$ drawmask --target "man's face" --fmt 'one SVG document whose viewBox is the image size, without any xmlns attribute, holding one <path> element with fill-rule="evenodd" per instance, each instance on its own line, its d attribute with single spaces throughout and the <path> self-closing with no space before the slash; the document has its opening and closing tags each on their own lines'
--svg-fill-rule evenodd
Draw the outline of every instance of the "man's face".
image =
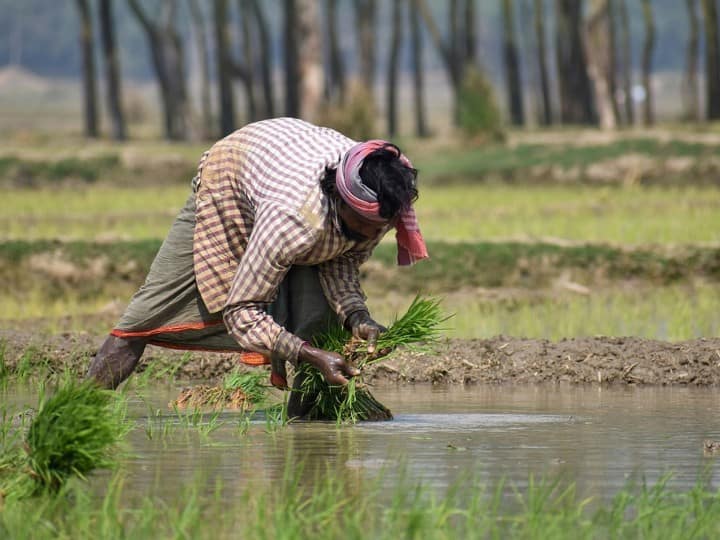
<svg viewBox="0 0 720 540">
<path fill-rule="evenodd" d="M 341 201 L 338 210 L 341 228 L 344 235 L 351 240 L 359 242 L 363 242 L 377 237 L 385 232 L 391 222 L 377 222 L 368 220 L 353 210 L 343 201 Z"/>
</svg>

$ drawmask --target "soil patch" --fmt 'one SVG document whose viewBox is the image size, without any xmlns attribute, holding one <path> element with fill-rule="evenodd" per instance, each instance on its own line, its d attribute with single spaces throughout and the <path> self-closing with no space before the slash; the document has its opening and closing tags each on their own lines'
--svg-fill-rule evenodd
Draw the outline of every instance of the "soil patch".
<svg viewBox="0 0 720 540">
<path fill-rule="evenodd" d="M 394 357 L 365 369 L 365 382 L 376 385 L 426 383 L 455 385 L 484 383 L 505 384 L 559 383 L 617 385 L 679 385 L 720 386 L 720 338 L 704 338 L 678 342 L 670 342 L 632 337 L 596 337 L 565 339 L 557 341 L 498 336 L 490 339 L 449 339 L 438 344 L 433 352 L 398 351 Z M 23 369 L 34 367 L 57 371 L 68 368 L 82 374 L 103 337 L 88 334 L 70 333 L 41 337 L 29 332 L 0 330 L 0 340 L 4 345 L 4 363 L 11 372 L 23 364 Z M 172 376 L 185 380 L 216 382 L 238 366 L 238 356 L 232 354 L 186 353 L 149 346 L 137 371 L 151 369 L 162 376 Z"/>
</svg>

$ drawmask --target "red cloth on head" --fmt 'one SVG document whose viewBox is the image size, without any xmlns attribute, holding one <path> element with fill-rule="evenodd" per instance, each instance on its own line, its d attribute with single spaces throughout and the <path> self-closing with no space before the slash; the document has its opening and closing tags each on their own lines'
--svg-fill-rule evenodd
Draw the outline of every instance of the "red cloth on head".
<svg viewBox="0 0 720 540">
<path fill-rule="evenodd" d="M 384 140 L 376 139 L 359 143 L 350 148 L 343 157 L 336 173 L 336 183 L 339 194 L 348 205 L 359 214 L 369 220 L 379 222 L 386 221 L 379 214 L 380 207 L 375 193 L 362 183 L 359 173 L 363 160 L 371 153 L 386 146 L 392 144 Z M 397 260 L 399 265 L 409 265 L 428 257 L 427 249 L 419 228 L 414 209 L 410 207 L 399 214 L 395 227 L 398 253 Z M 399 160 L 408 167 L 413 167 L 407 157 L 402 154 L 398 153 Z M 393 150 L 394 145 L 387 148 Z"/>
</svg>

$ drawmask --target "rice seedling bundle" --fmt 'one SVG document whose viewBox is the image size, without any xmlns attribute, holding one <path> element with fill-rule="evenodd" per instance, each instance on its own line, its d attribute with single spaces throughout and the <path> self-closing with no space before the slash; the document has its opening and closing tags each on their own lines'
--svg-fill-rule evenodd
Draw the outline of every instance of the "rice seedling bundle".
<svg viewBox="0 0 720 540">
<path fill-rule="evenodd" d="M 9 457 L 4 464 L 6 468 L 2 488 L 7 495 L 19 498 L 30 496 L 43 491 L 58 491 L 70 477 L 85 478 L 93 469 L 110 468 L 116 465 L 119 444 L 133 425 L 126 420 L 124 400 L 118 398 L 118 394 L 98 388 L 94 383 L 70 380 L 62 384 L 51 397 L 41 396 L 37 412 L 32 420 L 22 443 L 24 452 L 19 449 L 7 449 Z"/>
<path fill-rule="evenodd" d="M 183 389 L 177 399 L 169 405 L 180 409 L 195 408 L 229 409 L 245 411 L 251 409 L 265 401 L 268 396 L 268 386 L 264 382 L 267 376 L 265 371 L 255 371 L 245 372 L 233 371 L 224 378 L 222 385 L 198 385 Z"/>
<path fill-rule="evenodd" d="M 375 352 L 368 353 L 367 342 L 353 338 L 350 333 L 338 324 L 330 328 L 328 332 L 314 339 L 313 344 L 320 348 L 339 353 L 362 370 L 366 366 L 385 359 L 400 346 L 420 347 L 418 344 L 429 345 L 439 337 L 441 330 L 440 325 L 448 318 L 443 316 L 438 300 L 416 297 L 404 315 L 396 320 L 378 337 Z M 393 418 L 391 411 L 372 396 L 367 384 L 363 382 L 362 375 L 350 379 L 347 385 L 342 387 L 329 385 L 319 371 L 310 365 L 304 364 L 299 368 L 299 375 L 305 377 L 299 390 L 308 396 L 314 396 L 312 407 L 304 418 L 310 420 L 333 420 L 339 423 L 346 422 L 389 420 Z"/>
<path fill-rule="evenodd" d="M 91 382 L 77 382 L 71 380 L 58 389 L 54 395 L 41 401 L 38 411 L 30 426 L 25 441 L 31 473 L 44 487 L 56 488 L 63 484 L 68 477 L 75 475 L 83 478 L 90 472 L 99 468 L 110 468 L 116 464 L 116 449 L 118 444 L 131 429 L 131 425 L 126 421 L 123 403 L 117 400 L 114 393 L 100 389 Z"/>
</svg>

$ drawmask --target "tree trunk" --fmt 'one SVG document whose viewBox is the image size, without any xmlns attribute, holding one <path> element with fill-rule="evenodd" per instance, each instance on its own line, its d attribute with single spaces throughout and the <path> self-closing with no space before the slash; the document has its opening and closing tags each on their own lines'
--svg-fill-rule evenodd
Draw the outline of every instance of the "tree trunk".
<svg viewBox="0 0 720 540">
<path fill-rule="evenodd" d="M 403 0 L 392 0 L 392 29 L 389 53 L 387 83 L 387 109 L 388 133 L 390 137 L 394 137 L 398 131 L 397 118 L 397 105 L 398 73 L 400 49 L 402 38 L 402 8 Z"/>
<path fill-rule="evenodd" d="M 466 65 L 474 65 L 477 60 L 477 41 L 475 19 L 476 17 L 475 0 L 465 0 L 464 11 L 464 19 L 465 23 L 464 36 L 464 57 Z"/>
<path fill-rule="evenodd" d="M 626 123 L 631 126 L 634 124 L 634 101 L 632 91 L 633 84 L 632 79 L 632 49 L 630 35 L 629 17 L 627 7 L 626 0 L 618 0 L 621 32 L 623 87 Z"/>
<path fill-rule="evenodd" d="M 419 14 L 419 9 L 417 5 L 417 0 L 411 0 L 409 12 L 410 21 L 413 88 L 414 99 L 413 100 L 414 108 L 415 130 L 417 137 L 427 137 L 429 134 L 426 122 L 424 98 L 424 75 L 422 53 L 423 55 L 423 47 Z"/>
<path fill-rule="evenodd" d="M 615 9 L 616 0 L 607 0 L 608 53 L 608 63 L 606 75 L 608 83 L 615 124 L 619 124 L 621 119 L 620 108 L 618 100 L 617 77 L 617 35 Z"/>
<path fill-rule="evenodd" d="M 650 126 L 654 124 L 654 94 L 652 84 L 652 57 L 654 49 L 655 37 L 655 25 L 651 2 L 650 0 L 642 0 L 642 9 L 645 26 L 645 35 L 642 60 L 643 80 L 643 85 L 645 90 L 644 113 L 644 122 L 646 126 Z"/>
<path fill-rule="evenodd" d="M 88 0 L 76 0 L 76 4 L 79 12 L 80 20 L 80 43 L 82 52 L 83 70 L 84 119 L 85 121 L 85 136 L 93 138 L 98 137 L 97 86 L 94 58 L 94 44 L 92 19 Z"/>
<path fill-rule="evenodd" d="M 511 123 L 516 126 L 521 126 L 524 122 L 524 114 L 522 84 L 520 78 L 520 71 L 517 46 L 515 38 L 514 27 L 514 8 L 512 0 L 502 0 L 503 34 L 503 54 L 505 67 L 506 81 L 506 88 L 511 119 Z"/>
<path fill-rule="evenodd" d="M 153 23 L 145 13 L 137 0 L 128 0 L 130 8 L 146 33 L 151 50 L 153 65 L 160 88 L 163 109 L 165 137 L 170 140 L 187 140 L 187 121 L 188 109 L 186 85 L 184 69 L 184 57 L 181 38 L 174 26 L 177 4 L 176 0 L 165 0 L 161 5 L 160 23 Z"/>
<path fill-rule="evenodd" d="M 324 77 L 322 57 L 322 49 L 320 35 L 320 19 L 319 6 L 316 0 L 296 0 L 299 59 L 300 91 L 300 113 L 302 117 L 311 121 L 316 120 L 319 114 L 323 98 L 323 85 Z"/>
<path fill-rule="evenodd" d="M 191 15 L 191 22 L 196 45 L 201 77 L 200 86 L 201 93 L 202 135 L 206 140 L 212 136 L 213 130 L 212 110 L 210 92 L 210 68 L 209 61 L 208 41 L 204 17 L 201 9 L 198 0 L 188 0 L 189 7 Z"/>
<path fill-rule="evenodd" d="M 299 56 L 298 48 L 299 44 L 297 27 L 298 23 L 297 0 L 284 0 L 284 57 L 285 79 L 285 115 L 293 117 L 300 117 L 300 79 Z"/>
<path fill-rule="evenodd" d="M 265 15 L 261 8 L 258 0 L 250 0 L 251 7 L 255 23 L 257 26 L 259 37 L 259 59 L 263 92 L 264 112 L 263 114 L 265 118 L 270 118 L 274 116 L 275 107 L 274 102 L 274 87 L 272 79 L 272 67 L 271 40 Z"/>
<path fill-rule="evenodd" d="M 586 34 L 588 57 L 588 73 L 593 83 L 595 100 L 601 128 L 606 129 L 613 129 L 618 125 L 614 112 L 611 87 L 609 77 L 611 70 L 610 49 L 607 45 L 609 33 L 609 0 L 591 0 L 591 5 L 586 23 Z"/>
<path fill-rule="evenodd" d="M 258 114 L 255 95 L 255 62 L 253 46 L 253 30 L 251 22 L 249 0 L 238 0 L 238 10 L 240 14 L 242 30 L 242 57 L 244 61 L 244 75 L 241 79 L 245 90 L 246 102 L 246 119 L 248 123 L 258 119 Z"/>
<path fill-rule="evenodd" d="M 235 131 L 235 115 L 234 100 L 232 88 L 232 62 L 230 56 L 230 47 L 227 23 L 227 0 L 214 0 L 214 25 L 216 41 L 217 73 L 220 105 L 219 110 L 221 137 Z"/>
<path fill-rule="evenodd" d="M 376 60 L 376 24 L 377 4 L 376 0 L 354 0 L 356 26 L 358 33 L 358 43 L 360 74 L 360 80 L 367 90 L 370 96 L 374 95 L 374 91 Z"/>
<path fill-rule="evenodd" d="M 697 73 L 699 60 L 698 56 L 699 52 L 698 46 L 699 40 L 699 21 L 696 6 L 696 0 L 686 0 L 686 5 L 688 14 L 689 28 L 689 35 L 687 44 L 686 59 L 686 69 L 684 82 L 685 112 L 687 119 L 696 122 L 700 120 L 699 96 L 699 89 Z"/>
<path fill-rule="evenodd" d="M 112 126 L 112 138 L 119 141 L 127 140 L 126 126 L 122 106 L 119 61 L 115 39 L 114 20 L 112 12 L 112 0 L 100 0 L 99 7 L 100 23 L 105 69 L 107 100 Z"/>
<path fill-rule="evenodd" d="M 459 99 L 462 82 L 462 77 L 461 68 L 457 63 L 457 57 L 453 55 L 453 44 L 454 36 L 449 36 L 449 43 L 446 43 L 443 39 L 440 31 L 425 0 L 415 0 L 415 11 L 418 11 L 422 17 L 433 41 L 443 61 L 450 84 L 453 95 L 453 111 L 452 116 L 454 124 L 458 126 L 459 114 Z"/>
<path fill-rule="evenodd" d="M 546 43 L 544 23 L 545 12 L 543 0 L 534 0 L 534 26 L 537 44 L 537 58 L 541 90 L 542 104 L 542 110 L 541 125 L 548 126 L 552 124 L 552 105 L 550 93 L 549 73 L 548 72 L 546 53 L 547 48 Z"/>
<path fill-rule="evenodd" d="M 557 0 L 556 4 L 557 22 L 556 47 L 560 96 L 560 114 L 562 122 L 568 124 L 595 124 L 597 116 L 595 111 L 591 85 L 587 69 L 587 61 L 581 33 L 582 17 L 583 8 L 581 0 Z"/>
<path fill-rule="evenodd" d="M 706 64 L 705 68 L 706 74 L 706 89 L 707 111 L 706 116 L 708 120 L 716 120 L 720 118 L 720 44 L 718 40 L 718 15 L 717 11 L 716 0 L 703 0 L 703 6 L 705 23 L 706 47 Z"/>
<path fill-rule="evenodd" d="M 327 45 L 328 49 L 328 68 L 326 92 L 327 97 L 332 101 L 336 101 L 341 104 L 345 102 L 345 72 L 337 34 L 337 6 L 338 0 L 326 0 L 325 4 L 326 24 L 328 39 Z"/>
</svg>

